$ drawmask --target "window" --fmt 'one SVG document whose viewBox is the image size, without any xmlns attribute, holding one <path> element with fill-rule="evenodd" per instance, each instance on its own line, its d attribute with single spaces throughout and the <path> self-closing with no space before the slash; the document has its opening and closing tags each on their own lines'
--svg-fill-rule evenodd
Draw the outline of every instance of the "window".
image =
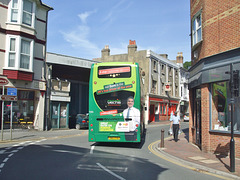
<svg viewBox="0 0 240 180">
<path fill-rule="evenodd" d="M 154 93 L 156 93 L 156 88 L 157 90 L 156 86 L 157 88 L 157 81 L 152 80 L 152 93 L 156 94 Z"/>
<path fill-rule="evenodd" d="M 157 71 L 157 63 L 154 59 L 153 64 L 153 69 L 156 73 Z"/>
<path fill-rule="evenodd" d="M 21 23 L 29 26 L 33 26 L 34 22 L 34 18 L 35 9 L 35 5 L 32 1 L 26 0 L 12 0 L 12 3 L 10 3 L 10 16 L 9 21 L 15 23 Z"/>
<path fill-rule="evenodd" d="M 22 22 L 23 21 L 22 23 L 30 26 L 32 25 L 32 19 L 33 7 L 33 3 L 27 0 L 24 0 L 23 3 L 23 18 Z"/>
<path fill-rule="evenodd" d="M 7 47 L 8 47 L 6 55 L 5 67 L 6 69 L 23 70 L 32 71 L 33 57 L 33 40 L 25 38 L 20 37 L 22 36 L 17 36 L 7 35 Z"/>
<path fill-rule="evenodd" d="M 229 85 L 229 81 L 226 81 L 222 82 L 212 83 L 212 99 L 211 126 L 211 130 L 230 132 L 231 126 L 231 106 L 230 101 L 231 97 Z M 234 117 L 233 115 L 234 120 L 234 124 L 233 126 L 235 133 L 239 133 L 240 127 L 240 122 L 239 118 L 236 117 L 239 116 L 240 110 L 240 98 L 235 96 L 234 101 Z"/>
<path fill-rule="evenodd" d="M 202 26 L 201 17 L 201 13 L 199 13 L 193 18 L 192 25 L 192 42 L 193 46 L 202 40 Z"/>
<path fill-rule="evenodd" d="M 20 64 L 20 68 L 27 69 L 29 69 L 30 59 L 30 42 L 25 40 L 22 40 L 21 45 L 21 49 Z"/>
<path fill-rule="evenodd" d="M 11 22 L 17 22 L 18 18 L 18 0 L 14 0 L 12 1 L 11 12 Z"/>
<path fill-rule="evenodd" d="M 14 38 L 10 38 L 10 43 L 9 56 L 8 63 L 8 67 L 15 67 L 15 63 L 16 53 L 16 39 Z"/>
</svg>

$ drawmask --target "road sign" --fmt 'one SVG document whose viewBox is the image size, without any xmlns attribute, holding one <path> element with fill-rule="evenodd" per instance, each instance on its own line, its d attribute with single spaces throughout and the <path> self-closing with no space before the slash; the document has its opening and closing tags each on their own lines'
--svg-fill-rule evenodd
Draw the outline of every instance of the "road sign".
<svg viewBox="0 0 240 180">
<path fill-rule="evenodd" d="M 10 82 L 8 80 L 4 78 L 0 78 L 0 85 L 3 86 L 8 84 Z"/>
<path fill-rule="evenodd" d="M 0 100 L 5 101 L 17 101 L 17 96 L 4 95 L 0 95 Z"/>
<path fill-rule="evenodd" d="M 7 88 L 7 95 L 13 96 L 17 96 L 17 88 Z"/>
</svg>

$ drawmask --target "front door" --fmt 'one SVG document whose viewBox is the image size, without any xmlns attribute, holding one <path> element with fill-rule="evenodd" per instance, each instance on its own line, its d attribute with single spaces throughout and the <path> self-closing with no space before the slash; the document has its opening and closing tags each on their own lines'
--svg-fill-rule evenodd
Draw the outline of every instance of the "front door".
<svg viewBox="0 0 240 180">
<path fill-rule="evenodd" d="M 154 122 L 155 120 L 155 105 L 150 105 L 150 109 L 149 120 L 150 122 Z"/>
</svg>

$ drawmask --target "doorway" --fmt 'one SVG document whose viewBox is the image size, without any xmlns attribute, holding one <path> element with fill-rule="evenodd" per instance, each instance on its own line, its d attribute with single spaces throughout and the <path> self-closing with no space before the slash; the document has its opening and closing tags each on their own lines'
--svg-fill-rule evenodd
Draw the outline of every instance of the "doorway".
<svg viewBox="0 0 240 180">
<path fill-rule="evenodd" d="M 201 123 L 201 99 L 196 99 L 195 104 L 196 109 L 194 110 L 196 110 L 195 113 L 195 120 L 196 136 L 196 142 L 195 142 L 197 146 L 201 149 L 202 136 Z"/>
</svg>

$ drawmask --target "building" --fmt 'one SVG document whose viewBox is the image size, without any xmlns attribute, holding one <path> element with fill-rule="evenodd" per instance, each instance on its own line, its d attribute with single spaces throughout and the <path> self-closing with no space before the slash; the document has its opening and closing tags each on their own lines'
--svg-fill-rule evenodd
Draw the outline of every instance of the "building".
<svg viewBox="0 0 240 180">
<path fill-rule="evenodd" d="M 189 83 L 190 105 L 189 137 L 189 141 L 198 145 L 204 152 L 220 153 L 224 155 L 228 155 L 230 148 L 230 129 L 232 125 L 234 127 L 235 147 L 236 157 L 240 157 L 240 121 L 239 117 L 240 113 L 239 82 L 237 73 L 236 72 L 237 77 L 234 89 L 234 99 L 231 101 L 230 75 L 231 67 L 232 66 L 234 72 L 240 71 L 240 1 L 224 0 L 216 2 L 217 1 L 199 0 L 191 1 L 191 58 L 192 66 L 189 70 L 190 74 Z M 234 102 L 234 124 L 231 124 L 231 102 Z"/>
<path fill-rule="evenodd" d="M 185 68 L 181 67 L 180 68 L 180 98 L 181 96 L 180 103 L 180 109 L 181 117 L 182 119 L 184 115 L 188 114 L 189 110 L 189 94 L 188 85 L 189 73 Z"/>
<path fill-rule="evenodd" d="M 40 130 L 44 130 L 44 115 L 46 84 L 45 70 L 46 54 L 47 29 L 48 13 L 52 8 L 42 3 L 42 0 L 1 0 L 0 5 L 0 78 L 4 79 L 9 82 L 4 86 L 0 86 L 0 94 L 7 93 L 7 88 L 17 88 L 17 101 L 13 101 L 13 123 L 16 124 L 19 122 L 23 123 Z M 4 106 L 4 118 L 2 118 L 6 126 L 9 122 L 9 116 L 10 102 L 6 101 L 0 104 Z"/>
<path fill-rule="evenodd" d="M 95 61 L 74 57 L 52 53 L 47 52 L 47 65 L 48 87 L 47 91 L 48 93 L 48 97 L 46 106 L 47 111 L 48 127 L 47 129 L 75 128 L 75 116 L 78 114 L 84 114 L 88 113 L 88 95 L 89 79 L 91 66 Z"/>
<path fill-rule="evenodd" d="M 176 63 L 169 60 L 166 54 L 159 55 L 155 53 L 150 50 L 145 50 L 137 51 L 136 41 L 129 40 L 128 53 L 126 54 L 110 55 L 110 50 L 108 45 L 102 50 L 102 54 L 101 58 L 94 59 L 97 61 L 104 62 L 118 61 L 116 62 L 135 62 L 139 63 L 142 86 L 143 91 L 142 98 L 144 102 L 144 109 L 143 107 L 144 115 L 144 120 L 146 125 L 150 122 L 156 122 L 162 120 L 168 120 L 172 111 L 179 110 L 180 94 L 180 67 Z M 183 61 L 178 61 L 179 63 Z"/>
</svg>

